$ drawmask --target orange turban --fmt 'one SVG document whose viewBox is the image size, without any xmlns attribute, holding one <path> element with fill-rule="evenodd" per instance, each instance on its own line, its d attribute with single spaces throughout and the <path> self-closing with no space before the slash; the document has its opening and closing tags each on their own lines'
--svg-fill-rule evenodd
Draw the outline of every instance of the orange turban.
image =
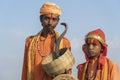
<svg viewBox="0 0 120 80">
<path fill-rule="evenodd" d="M 92 38 L 97 40 L 101 42 L 102 43 L 106 42 L 105 41 L 105 36 L 104 32 L 100 29 L 95 29 L 97 30 L 94 30 L 90 32 L 86 35 L 86 40 L 88 38 Z"/>
<path fill-rule="evenodd" d="M 61 10 L 59 6 L 54 3 L 50 2 L 45 2 L 40 9 L 40 13 L 43 14 L 47 14 L 51 13 L 54 14 L 61 15 Z"/>
</svg>

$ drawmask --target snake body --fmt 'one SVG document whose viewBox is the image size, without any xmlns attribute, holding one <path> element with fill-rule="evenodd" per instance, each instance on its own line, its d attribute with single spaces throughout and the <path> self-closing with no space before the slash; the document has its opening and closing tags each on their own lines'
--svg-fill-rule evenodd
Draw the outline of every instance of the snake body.
<svg viewBox="0 0 120 80">
<path fill-rule="evenodd" d="M 56 49 L 55 52 L 56 50 L 55 54 L 56 52 L 55 57 L 58 58 L 60 56 L 59 47 L 61 39 L 63 38 L 67 31 L 68 27 L 66 23 L 61 23 L 61 26 L 62 24 L 65 28 L 65 29 L 57 40 L 56 43 Z"/>
</svg>

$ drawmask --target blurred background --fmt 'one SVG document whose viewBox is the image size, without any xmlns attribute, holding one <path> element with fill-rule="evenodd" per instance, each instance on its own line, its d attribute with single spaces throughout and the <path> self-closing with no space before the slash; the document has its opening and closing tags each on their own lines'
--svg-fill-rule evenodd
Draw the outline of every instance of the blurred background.
<svg viewBox="0 0 120 80">
<path fill-rule="evenodd" d="M 120 60 L 119 56 L 120 50 L 119 45 L 120 47 L 120 35 L 119 37 L 120 31 L 120 0 L 68 0 L 19 0 L 1 0 L 0 3 L 0 80 L 21 80 L 21 76 L 23 60 L 24 52 L 25 40 L 27 36 L 34 35 L 38 32 L 39 32 L 42 27 L 41 26 L 41 22 L 40 24 L 39 17 L 40 13 L 39 12 L 40 8 L 44 2 L 48 1 L 53 2 L 57 4 L 61 7 L 62 11 L 62 14 L 60 18 L 60 23 L 65 21 L 68 25 L 68 31 L 65 36 L 66 37 L 70 40 L 72 48 L 72 52 L 75 58 L 76 62 L 74 66 L 73 67 L 73 75 L 77 76 L 77 65 L 84 62 L 85 58 L 81 48 L 82 44 L 84 44 L 84 39 L 86 34 L 90 31 L 95 29 L 100 28 L 105 32 L 106 36 L 106 41 L 108 45 L 108 53 L 107 57 L 109 58 L 118 64 L 118 65 L 120 69 Z M 64 29 L 59 23 L 56 29 L 57 31 L 61 33 Z"/>
</svg>

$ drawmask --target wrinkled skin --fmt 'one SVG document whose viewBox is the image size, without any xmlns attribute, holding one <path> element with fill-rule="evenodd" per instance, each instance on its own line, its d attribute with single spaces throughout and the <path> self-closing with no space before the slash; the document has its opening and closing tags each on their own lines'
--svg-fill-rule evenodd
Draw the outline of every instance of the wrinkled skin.
<svg viewBox="0 0 120 80">
<path fill-rule="evenodd" d="M 55 14 L 45 14 L 40 16 L 40 20 L 42 24 L 43 27 L 42 36 L 47 37 L 47 35 L 48 33 L 53 34 L 54 32 L 54 30 L 57 25 L 59 21 L 59 16 Z"/>
</svg>

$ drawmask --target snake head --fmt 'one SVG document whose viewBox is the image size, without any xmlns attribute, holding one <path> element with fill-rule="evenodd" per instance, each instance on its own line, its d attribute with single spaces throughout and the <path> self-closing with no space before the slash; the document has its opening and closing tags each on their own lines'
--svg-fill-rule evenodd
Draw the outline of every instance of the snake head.
<svg viewBox="0 0 120 80">
<path fill-rule="evenodd" d="M 67 24 L 64 22 L 60 24 L 64 26 L 67 27 Z"/>
</svg>

